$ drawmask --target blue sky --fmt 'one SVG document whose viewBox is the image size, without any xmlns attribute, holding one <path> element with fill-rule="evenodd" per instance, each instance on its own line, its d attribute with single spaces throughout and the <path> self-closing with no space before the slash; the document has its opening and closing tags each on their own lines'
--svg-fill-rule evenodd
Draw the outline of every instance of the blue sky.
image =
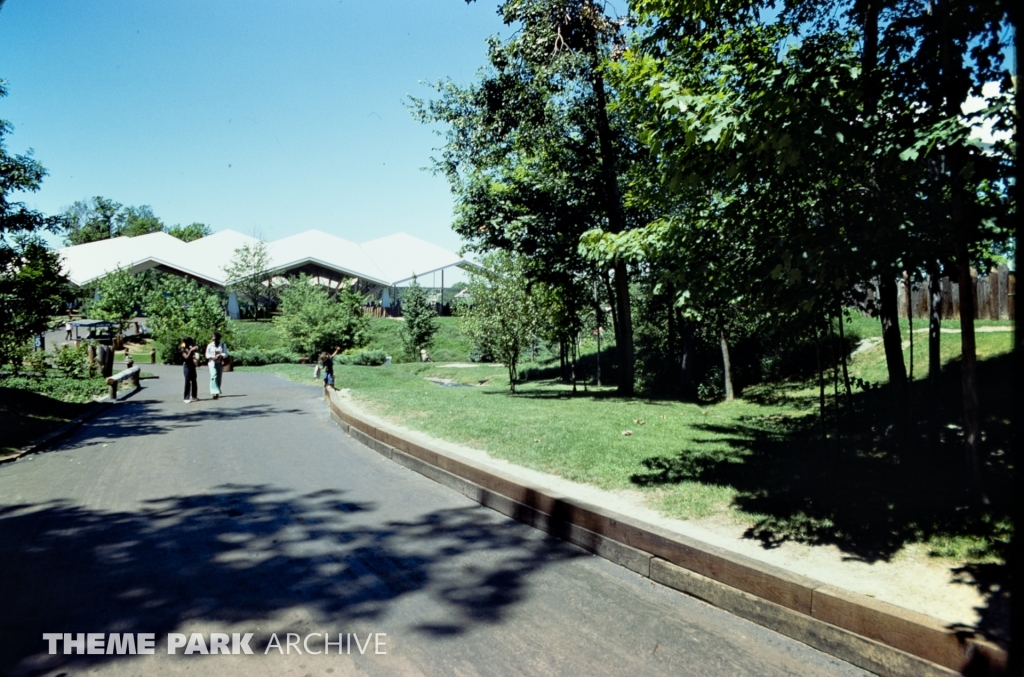
<svg viewBox="0 0 1024 677">
<path fill-rule="evenodd" d="M 447 78 L 468 84 L 486 57 L 486 36 L 512 32 L 499 21 L 494 0 L 382 0 L 373 3 L 350 0 L 193 0 L 173 3 L 132 0 L 7 0 L 0 11 L 0 78 L 7 80 L 10 96 L 0 100 L 0 117 L 15 125 L 7 149 L 19 153 L 31 148 L 49 173 L 40 192 L 23 196 L 29 206 L 55 214 L 76 200 L 101 195 L 131 205 L 149 204 L 167 224 L 203 221 L 217 230 L 229 228 L 274 239 L 314 227 L 359 242 L 401 230 L 454 250 L 461 244 L 450 228 L 452 203 L 446 180 L 421 170 L 442 140 L 412 118 L 403 104 L 408 94 L 427 98 L 431 91 L 420 82 Z"/>
</svg>

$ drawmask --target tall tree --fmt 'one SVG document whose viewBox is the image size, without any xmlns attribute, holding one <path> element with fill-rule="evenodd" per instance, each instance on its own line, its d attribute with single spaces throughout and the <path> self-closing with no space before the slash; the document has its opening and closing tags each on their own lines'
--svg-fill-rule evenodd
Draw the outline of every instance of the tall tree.
<svg viewBox="0 0 1024 677">
<path fill-rule="evenodd" d="M 37 236 L 40 230 L 57 231 L 63 220 L 27 208 L 24 203 L 13 199 L 16 193 L 38 191 L 47 171 L 33 157 L 31 151 L 23 155 L 14 155 L 7 152 L 5 138 L 12 128 L 8 122 L 0 120 L 0 363 L 6 362 L 26 340 L 46 329 L 52 315 L 61 311 L 68 281 L 60 269 L 59 257 Z M 7 95 L 6 81 L 0 80 L 0 99 Z"/>
<path fill-rule="evenodd" d="M 510 392 L 515 393 L 519 364 L 524 351 L 540 332 L 547 302 L 543 298 L 540 284 L 533 285 L 525 275 L 515 256 L 503 251 L 496 251 L 485 256 L 482 262 L 483 272 L 472 273 L 468 290 L 469 302 L 461 310 L 463 330 L 473 338 L 475 343 L 504 364 L 508 370 Z"/>
<path fill-rule="evenodd" d="M 228 287 L 242 299 L 248 302 L 252 309 L 254 319 L 258 317 L 259 307 L 273 299 L 275 293 L 272 282 L 271 256 L 266 242 L 261 240 L 245 244 L 235 250 L 232 259 L 223 269 L 228 279 Z"/>
<path fill-rule="evenodd" d="M 628 218 L 619 183 L 630 152 L 621 129 L 614 124 L 612 108 L 600 68 L 614 47 L 616 25 L 590 2 L 540 0 L 502 2 L 499 9 L 507 23 L 521 24 L 522 30 L 509 42 L 490 41 L 489 64 L 474 87 L 460 88 L 449 82 L 439 86 L 441 97 L 427 105 L 418 101 L 415 112 L 422 121 L 448 124 L 447 142 L 435 167 L 450 179 L 458 204 L 455 228 L 477 252 L 500 250 L 516 253 L 527 277 L 558 291 L 561 325 L 573 336 L 579 331 L 582 314 L 593 301 L 589 281 L 600 274 L 579 252 L 579 236 L 597 226 L 617 233 L 627 228 Z M 625 260 L 611 261 L 615 326 L 620 359 L 619 392 L 633 392 L 633 353 L 628 269 Z"/>
</svg>

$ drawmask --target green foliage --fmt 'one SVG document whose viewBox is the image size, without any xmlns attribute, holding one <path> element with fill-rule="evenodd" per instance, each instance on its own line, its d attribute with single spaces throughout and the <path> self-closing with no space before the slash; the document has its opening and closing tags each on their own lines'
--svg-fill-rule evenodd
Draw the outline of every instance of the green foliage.
<svg viewBox="0 0 1024 677">
<path fill-rule="evenodd" d="M 77 376 L 71 377 L 50 375 L 42 378 L 34 376 L 7 376 L 0 379 L 0 388 L 7 388 L 27 391 L 37 393 L 64 402 L 83 403 L 91 401 L 94 397 L 101 396 L 107 391 L 106 379 L 100 376 L 84 377 Z"/>
<path fill-rule="evenodd" d="M 594 303 L 591 284 L 594 279 L 607 279 L 608 268 L 615 267 L 616 292 L 602 283 L 600 290 L 623 320 L 615 325 L 625 357 L 623 392 L 632 390 L 632 339 L 628 287 L 629 269 L 614 262 L 603 269 L 580 253 L 580 235 L 597 227 L 617 233 L 631 228 L 646 217 L 621 195 L 626 167 L 647 164 L 631 128 L 613 106 L 615 93 L 607 90 L 601 60 L 616 50 L 618 23 L 607 16 L 603 7 L 589 0 L 510 0 L 498 6 L 505 23 L 516 26 L 515 36 L 505 42 L 490 39 L 487 65 L 473 86 L 463 87 L 450 82 L 438 83 L 435 101 L 413 101 L 413 114 L 422 122 L 447 126 L 442 156 L 434 163 L 435 171 L 447 177 L 457 204 L 454 228 L 467 242 L 467 249 L 481 253 L 501 250 L 515 255 L 527 280 L 542 283 L 550 295 L 548 337 L 572 345 Z"/>
<path fill-rule="evenodd" d="M 270 270 L 271 258 L 266 242 L 261 240 L 251 244 L 247 243 L 236 249 L 230 262 L 223 269 L 228 280 L 229 288 L 236 293 L 240 300 L 247 302 L 252 310 L 254 318 L 258 317 L 260 305 L 266 306 L 278 295 L 271 283 L 272 275 Z"/>
<path fill-rule="evenodd" d="M 344 350 L 365 345 L 368 335 L 368 318 L 362 314 L 362 298 L 357 294 L 344 288 L 332 294 L 325 287 L 314 283 L 307 275 L 302 275 L 287 286 L 281 294 L 280 313 L 275 322 L 291 350 L 302 355 L 311 357 L 321 352 L 332 352 L 334 347 L 340 347 Z"/>
<path fill-rule="evenodd" d="M 122 333 L 128 321 L 137 316 L 148 292 L 148 287 L 144 275 L 134 274 L 128 269 L 118 269 L 99 280 L 98 288 L 100 299 L 90 304 L 89 312 L 94 318 L 115 322 L 118 326 L 118 334 Z"/>
<path fill-rule="evenodd" d="M 149 294 L 146 304 L 154 340 L 161 346 L 161 359 L 166 363 L 177 362 L 177 345 L 183 337 L 191 337 L 201 344 L 214 331 L 222 333 L 222 340 L 230 346 L 231 338 L 228 321 L 221 298 L 212 290 L 190 279 L 168 276 L 161 286 Z"/>
<path fill-rule="evenodd" d="M 193 241 L 212 234 L 212 229 L 204 223 L 196 222 L 183 226 L 179 224 L 165 225 L 149 205 L 127 206 L 108 198 L 97 196 L 89 200 L 76 201 L 62 213 L 66 245 L 75 245 L 117 237 L 133 237 L 161 231 L 186 242 Z"/>
<path fill-rule="evenodd" d="M 238 349 L 287 350 L 286 342 L 275 321 L 229 320 L 230 331 L 233 337 L 232 352 Z"/>
<path fill-rule="evenodd" d="M 514 257 L 503 252 L 495 252 L 484 257 L 482 262 L 486 273 L 473 273 L 468 287 L 470 301 L 460 309 L 463 329 L 481 348 L 505 364 L 508 371 L 510 391 L 514 393 L 518 374 L 518 367 L 523 351 L 535 340 L 542 327 L 541 320 L 544 314 L 544 302 L 539 291 L 539 285 L 532 288 Z"/>
<path fill-rule="evenodd" d="M 50 360 L 53 366 L 66 378 L 87 378 L 90 374 L 90 365 L 87 346 L 84 342 L 77 346 L 66 344 L 56 347 L 52 352 Z"/>
<path fill-rule="evenodd" d="M 206 224 L 199 222 L 195 222 L 185 226 L 178 225 L 170 226 L 165 228 L 165 232 L 185 242 L 189 242 L 200 239 L 212 234 L 212 229 Z"/>
<path fill-rule="evenodd" d="M 234 365 L 241 366 L 262 366 L 272 364 L 298 363 L 301 359 L 299 355 L 293 352 L 280 349 L 236 348 L 231 351 L 231 358 Z"/>
<path fill-rule="evenodd" d="M 149 205 L 133 206 L 125 206 L 118 202 L 101 196 L 94 196 L 90 201 L 80 200 L 72 204 L 63 214 L 66 244 L 75 245 L 122 236 L 131 237 L 163 231 L 165 227 Z"/>
<path fill-rule="evenodd" d="M 36 236 L 22 233 L 11 237 L 10 242 L 0 230 L 0 364 L 6 363 L 15 357 L 20 348 L 34 336 L 49 329 L 51 318 L 62 310 L 67 296 L 67 278 L 62 273 L 58 255 Z M 0 144 L 0 163 L 4 160 Z"/>
<path fill-rule="evenodd" d="M 364 350 L 348 354 L 339 355 L 335 359 L 337 363 L 342 364 L 356 366 L 380 366 L 386 363 L 387 355 L 383 350 L 374 350 Z"/>
<path fill-rule="evenodd" d="M 403 290 L 402 299 L 402 313 L 404 320 L 401 331 L 405 355 L 414 361 L 419 359 L 421 349 L 429 349 L 433 344 L 435 335 L 438 329 L 437 316 L 433 303 L 429 300 L 426 290 L 421 286 L 414 277 L 411 283 Z"/>
<path fill-rule="evenodd" d="M 438 328 L 431 351 L 431 356 L 435 362 L 465 362 L 472 349 L 472 340 L 461 330 L 459 317 L 437 317 Z M 392 357 L 394 363 L 398 363 L 411 361 L 418 362 L 420 358 L 418 354 L 414 358 L 406 356 L 402 335 L 404 322 L 387 318 L 370 318 L 369 331 L 366 348 L 372 350 L 379 350 Z"/>
<path fill-rule="evenodd" d="M 37 234 L 39 230 L 57 230 L 63 221 L 58 217 L 49 217 L 25 207 L 24 203 L 12 200 L 15 194 L 38 191 L 47 171 L 32 156 L 31 151 L 21 156 L 7 153 L 5 137 L 13 128 L 5 121 L 0 119 L 0 365 L 14 358 L 22 345 L 33 336 L 46 330 L 51 316 L 59 313 L 66 297 L 67 279 L 62 273 L 58 257 Z M 0 80 L 0 100 L 7 95 L 6 81 Z"/>
</svg>

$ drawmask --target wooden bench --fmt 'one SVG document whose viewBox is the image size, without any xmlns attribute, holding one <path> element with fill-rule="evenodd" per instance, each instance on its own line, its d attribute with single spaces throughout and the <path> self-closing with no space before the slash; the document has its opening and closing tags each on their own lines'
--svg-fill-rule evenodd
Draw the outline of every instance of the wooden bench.
<svg viewBox="0 0 1024 677">
<path fill-rule="evenodd" d="M 112 401 L 116 401 L 119 384 L 124 380 L 131 379 L 133 385 L 136 390 L 140 387 L 140 382 L 141 366 L 135 366 L 124 370 L 107 378 L 106 382 L 110 389 L 109 396 Z"/>
</svg>

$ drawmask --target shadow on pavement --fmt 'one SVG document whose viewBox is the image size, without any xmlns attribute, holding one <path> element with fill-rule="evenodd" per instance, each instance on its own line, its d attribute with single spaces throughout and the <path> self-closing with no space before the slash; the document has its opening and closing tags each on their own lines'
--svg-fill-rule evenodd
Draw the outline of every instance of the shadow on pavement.
<svg viewBox="0 0 1024 677">
<path fill-rule="evenodd" d="M 297 408 L 285 408 L 259 404 L 241 406 L 219 407 L 210 399 L 187 405 L 180 403 L 180 409 L 176 409 L 165 401 L 153 399 L 128 399 L 95 418 L 65 442 L 51 446 L 47 451 L 58 451 L 92 445 L 105 441 L 142 436 L 166 434 L 182 428 L 198 427 L 208 423 L 221 423 L 235 420 L 286 415 L 309 415 L 308 411 Z"/>
<path fill-rule="evenodd" d="M 529 576 L 542 567 L 579 556 L 580 552 L 552 538 L 528 538 L 529 529 L 513 528 L 477 508 L 441 509 L 408 521 L 379 522 L 369 519 L 376 505 L 346 500 L 342 491 L 328 490 L 297 496 L 263 485 L 225 485 L 206 495 L 169 497 L 148 502 L 138 513 L 97 511 L 60 501 L 34 505 L 5 506 L 0 512 L 0 574 L 5 590 L 0 608 L 0 673 L 36 675 L 59 668 L 80 670 L 125 658 L 114 655 L 47 655 L 43 632 L 156 632 L 159 652 L 165 634 L 191 621 L 252 626 L 299 607 L 338 632 L 381 618 L 396 601 L 414 593 L 427 594 L 424 616 L 432 620 L 417 627 L 425 635 L 459 635 L 475 624 L 502 622 L 509 608 L 523 598 Z M 269 636 L 269 631 L 252 641 L 253 650 Z"/>
</svg>

